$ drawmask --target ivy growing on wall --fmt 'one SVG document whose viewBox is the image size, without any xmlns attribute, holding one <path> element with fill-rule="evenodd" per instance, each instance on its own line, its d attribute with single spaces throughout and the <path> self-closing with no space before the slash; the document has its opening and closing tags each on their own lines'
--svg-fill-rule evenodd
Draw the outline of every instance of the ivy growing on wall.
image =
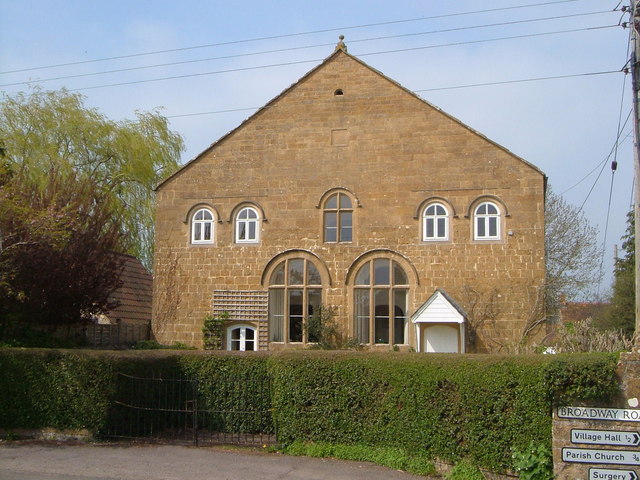
<svg viewBox="0 0 640 480">
<path fill-rule="evenodd" d="M 224 325 L 228 322 L 229 316 L 228 312 L 224 311 L 218 317 L 211 314 L 207 315 L 204 319 L 204 324 L 202 329 L 203 337 L 204 349 L 209 350 L 222 350 L 223 348 Z"/>
</svg>

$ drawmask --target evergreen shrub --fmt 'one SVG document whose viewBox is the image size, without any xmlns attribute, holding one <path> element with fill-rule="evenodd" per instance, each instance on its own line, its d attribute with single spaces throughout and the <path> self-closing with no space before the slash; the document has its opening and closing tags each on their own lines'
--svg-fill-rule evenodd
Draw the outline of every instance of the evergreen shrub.
<svg viewBox="0 0 640 480">
<path fill-rule="evenodd" d="M 559 356 L 424 355 L 397 353 L 378 354 L 293 352 L 271 358 L 270 365 L 273 387 L 273 406 L 281 443 L 316 442 L 396 447 L 454 463 L 465 459 L 480 467 L 498 471 L 512 468 L 511 448 L 523 450 L 532 442 L 551 447 L 552 406 L 557 403 L 606 401 L 617 392 L 616 355 L 600 354 Z"/>
<path fill-rule="evenodd" d="M 517 356 L 471 355 L 307 351 L 287 352 L 278 354 L 157 350 L 113 352 L 2 348 L 0 354 L 0 429 L 36 428 L 85 429 L 99 435 L 127 421 L 123 413 L 114 408 L 114 399 L 125 378 L 185 378 L 194 380 L 199 393 L 199 409 L 210 412 L 199 419 L 221 431 L 277 433 L 281 445 L 339 445 L 398 453 L 398 458 L 437 459 L 456 464 L 463 461 L 494 471 L 513 469 L 512 451 L 525 451 L 531 444 L 551 447 L 552 406 L 571 403 L 604 404 L 618 392 L 615 354 L 588 354 Z M 143 394 L 158 395 L 159 390 L 149 389 Z M 272 412 L 264 416 L 250 412 Z M 222 415 L 226 410 L 239 414 Z"/>
</svg>

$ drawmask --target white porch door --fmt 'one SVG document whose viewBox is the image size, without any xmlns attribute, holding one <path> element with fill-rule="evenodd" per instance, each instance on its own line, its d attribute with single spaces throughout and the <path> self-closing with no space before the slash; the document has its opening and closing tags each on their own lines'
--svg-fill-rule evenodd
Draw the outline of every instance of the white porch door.
<svg viewBox="0 0 640 480">
<path fill-rule="evenodd" d="M 424 327 L 423 338 L 424 351 L 430 353 L 459 353 L 459 344 L 458 325 L 453 326 L 445 325 L 432 325 Z"/>
</svg>

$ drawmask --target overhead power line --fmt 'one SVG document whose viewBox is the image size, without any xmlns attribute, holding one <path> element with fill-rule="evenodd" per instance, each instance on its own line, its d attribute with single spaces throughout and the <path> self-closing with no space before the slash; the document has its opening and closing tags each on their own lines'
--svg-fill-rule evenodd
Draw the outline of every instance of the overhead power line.
<svg viewBox="0 0 640 480">
<path fill-rule="evenodd" d="M 324 43 L 319 44 L 275 49 L 197 59 L 162 63 L 94 72 L 53 77 L 2 84 L 0 87 L 5 87 L 29 84 L 35 81 L 39 83 L 62 80 L 141 70 L 206 62 L 227 59 L 253 56 L 331 46 L 335 43 Z M 359 39 L 350 39 L 349 44 L 410 37 L 470 30 L 539 22 L 612 13 L 608 10 L 599 11 L 557 16 L 520 20 L 467 26 L 394 35 L 382 36 Z"/>
<path fill-rule="evenodd" d="M 536 7 L 578 2 L 584 0 L 561 0 L 555 1 L 537 3 L 471 11 L 437 15 L 420 17 L 390 21 L 348 26 L 338 27 L 302 32 L 251 38 L 184 47 L 144 52 L 86 60 L 32 67 L 5 71 L 0 74 L 7 74 L 62 67 L 115 60 L 168 53 L 199 49 L 269 40 L 280 39 L 331 32 L 342 31 L 413 22 L 486 13 Z"/>
<path fill-rule="evenodd" d="M 261 69 L 321 62 L 324 59 L 310 59 L 297 61 L 235 68 L 204 72 L 169 76 L 140 80 L 135 80 L 124 82 L 120 82 L 70 89 L 70 91 L 79 91 L 110 87 L 130 85 L 203 76 L 244 71 L 257 70 Z M 437 48 L 502 41 L 562 34 L 597 30 L 615 27 L 620 27 L 617 25 L 602 26 L 537 33 L 468 41 L 456 42 L 424 46 L 365 53 L 359 54 L 358 57 L 370 56 Z"/>
<path fill-rule="evenodd" d="M 611 178 L 605 223 L 600 264 L 599 271 L 599 278 L 602 278 L 605 255 L 607 238 L 610 218 L 612 201 L 615 173 L 617 169 L 617 160 L 618 148 L 620 144 L 619 140 L 624 127 L 621 127 L 624 108 L 626 85 L 626 78 L 623 78 L 621 89 L 621 95 L 618 119 L 614 152 L 613 159 L 611 163 Z M 627 50 L 625 58 L 629 59 L 631 41 L 627 42 Z M 598 282 L 597 293 L 599 296 L 601 282 Z"/>
<path fill-rule="evenodd" d="M 631 108 L 622 126 L 619 130 L 618 136 L 617 137 L 607 156 L 600 162 L 596 166 L 577 182 L 560 193 L 560 195 L 563 195 L 574 188 L 580 184 L 599 168 L 601 168 L 601 173 L 606 163 L 611 157 L 614 153 L 616 149 L 629 135 L 628 135 L 621 139 L 622 132 L 625 128 L 630 118 L 631 118 L 632 111 Z M 586 203 L 588 196 L 582 204 Z M 593 189 L 593 186 L 589 193 L 590 194 Z"/>
<path fill-rule="evenodd" d="M 623 73 L 619 70 L 608 70 L 610 71 L 589 72 L 574 74 L 540 77 L 491 82 L 471 84 L 462 85 L 456 86 L 440 87 L 418 90 L 414 90 L 414 92 L 425 92 L 456 89 L 465 88 L 487 86 L 510 84 L 519 83 L 552 80 L 580 77 L 605 75 L 617 73 Z"/>
<path fill-rule="evenodd" d="M 459 89 L 519 83 L 554 80 L 582 77 L 605 75 L 619 73 L 622 71 L 612 70 L 611 71 L 589 72 L 563 75 L 539 77 L 480 83 L 423 89 L 411 90 L 415 93 L 435 91 Z M 166 118 L 177 118 L 215 114 L 230 113 L 242 111 L 247 111 L 256 110 L 262 107 L 244 107 L 242 108 L 228 109 L 202 112 L 171 115 L 167 115 Z M 375 98 L 384 96 L 386 95 L 372 96 L 370 95 L 366 98 Z M 599 162 L 598 167 L 601 165 Z M 609 158 L 608 156 L 605 161 Z"/>
<path fill-rule="evenodd" d="M 561 30 L 557 31 L 528 34 L 510 36 L 468 41 L 456 42 L 445 44 L 417 47 L 406 48 L 369 53 L 359 54 L 358 57 L 384 54 L 405 52 L 425 49 L 445 47 L 462 45 L 482 43 L 507 40 L 512 40 L 524 38 L 530 38 L 551 35 L 569 33 L 574 33 L 584 31 L 597 30 L 618 27 L 620 26 L 616 24 L 617 25 L 608 25 L 575 29 Z"/>
</svg>

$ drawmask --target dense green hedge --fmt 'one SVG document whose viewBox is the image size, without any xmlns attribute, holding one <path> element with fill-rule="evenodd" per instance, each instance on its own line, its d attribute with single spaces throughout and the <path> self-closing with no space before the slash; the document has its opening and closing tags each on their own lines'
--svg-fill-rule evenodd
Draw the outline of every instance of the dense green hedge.
<svg viewBox="0 0 640 480">
<path fill-rule="evenodd" d="M 297 352 L 270 355 L 254 354 L 241 355 L 184 351 L 102 352 L 0 349 L 0 429 L 52 427 L 62 429 L 86 428 L 95 433 L 105 432 L 123 420 L 112 404 L 122 378 L 116 371 L 134 377 L 196 378 L 204 408 L 213 412 L 232 409 L 238 411 L 272 411 L 280 443 L 311 442 L 396 448 L 453 462 L 464 459 L 482 467 L 499 470 L 510 467 L 511 448 L 524 449 L 531 442 L 550 446 L 552 404 L 577 402 L 604 402 L 617 392 L 616 370 L 617 356 L 608 354 L 528 356 L 444 355 L 422 355 L 413 353 Z M 261 419 L 248 414 L 237 417 L 213 419 L 222 429 L 271 433 L 275 427 L 270 418 Z M 271 389 L 265 388 L 265 380 L 271 384 Z"/>
<path fill-rule="evenodd" d="M 274 410 L 279 430 L 279 441 L 285 444 L 302 441 L 401 447 L 408 451 L 425 452 L 432 457 L 455 462 L 464 458 L 481 467 L 500 470 L 511 466 L 511 448 L 524 449 L 531 441 L 550 446 L 552 404 L 576 401 L 605 401 L 617 392 L 616 355 L 518 356 L 383 354 L 309 354 L 284 354 L 271 361 Z"/>
<path fill-rule="evenodd" d="M 120 352 L 105 352 L 70 350 L 63 351 L 39 349 L 0 349 L 0 429 L 34 428 L 87 429 L 96 434 L 121 431 L 120 424 L 129 423 L 126 410 L 115 405 L 116 398 L 138 405 L 145 405 L 157 402 L 168 382 L 144 382 L 142 391 L 136 379 L 145 378 L 184 379 L 197 380 L 199 410 L 212 411 L 210 418 L 201 415 L 200 420 L 222 431 L 271 433 L 273 429 L 272 420 L 244 414 L 222 415 L 216 412 L 233 410 L 241 412 L 270 411 L 271 402 L 267 371 L 267 355 L 242 356 L 222 353 L 214 355 L 190 351 L 169 351 L 163 350 Z M 184 397 L 173 385 L 162 408 L 184 408 Z M 148 413 L 149 419 L 136 419 L 137 426 L 147 429 L 154 428 Z M 145 432 L 129 431 L 133 435 Z"/>
</svg>

